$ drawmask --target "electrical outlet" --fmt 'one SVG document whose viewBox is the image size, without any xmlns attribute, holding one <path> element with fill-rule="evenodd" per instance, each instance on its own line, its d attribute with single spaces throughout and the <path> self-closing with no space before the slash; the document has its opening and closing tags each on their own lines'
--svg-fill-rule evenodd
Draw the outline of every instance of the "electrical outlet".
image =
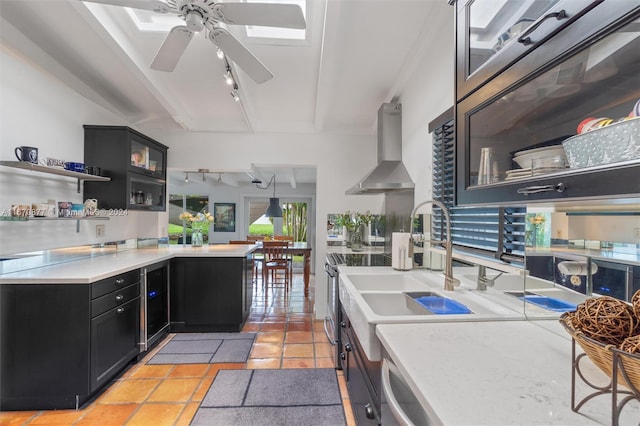
<svg viewBox="0 0 640 426">
<path fill-rule="evenodd" d="M 96 225 L 96 237 L 104 237 L 105 233 L 105 225 Z"/>
</svg>

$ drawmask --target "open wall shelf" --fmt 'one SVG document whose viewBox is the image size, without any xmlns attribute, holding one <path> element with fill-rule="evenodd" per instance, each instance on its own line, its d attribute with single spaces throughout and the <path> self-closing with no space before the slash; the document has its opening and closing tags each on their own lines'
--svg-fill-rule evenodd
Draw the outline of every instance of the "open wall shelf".
<svg viewBox="0 0 640 426">
<path fill-rule="evenodd" d="M 80 185 L 81 181 L 102 181 L 106 182 L 112 180 L 108 177 L 99 176 L 76 172 L 58 168 L 44 166 L 24 161 L 0 161 L 0 165 L 25 170 L 50 174 L 61 176 L 69 177 L 77 179 L 77 192 L 80 193 Z"/>
</svg>

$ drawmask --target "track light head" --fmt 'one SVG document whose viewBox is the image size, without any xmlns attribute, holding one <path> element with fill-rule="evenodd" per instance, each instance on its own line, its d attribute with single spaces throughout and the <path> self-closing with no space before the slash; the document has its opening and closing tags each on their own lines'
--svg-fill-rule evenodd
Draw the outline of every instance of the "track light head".
<svg viewBox="0 0 640 426">
<path fill-rule="evenodd" d="M 216 53 L 217 57 L 221 60 L 223 60 L 225 56 L 223 51 L 222 50 L 218 48 Z"/>
<path fill-rule="evenodd" d="M 189 181 L 188 173 L 185 173 L 185 177 L 184 182 L 186 183 L 190 182 Z"/>
<path fill-rule="evenodd" d="M 232 75 L 229 69 L 228 69 L 226 73 L 224 75 L 225 80 L 228 85 L 232 85 L 234 84 L 234 80 Z"/>
</svg>

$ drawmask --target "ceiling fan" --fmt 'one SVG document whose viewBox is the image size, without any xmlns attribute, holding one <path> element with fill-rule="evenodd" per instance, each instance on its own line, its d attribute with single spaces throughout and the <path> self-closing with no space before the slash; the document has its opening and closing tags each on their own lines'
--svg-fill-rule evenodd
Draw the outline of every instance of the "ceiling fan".
<svg viewBox="0 0 640 426">
<path fill-rule="evenodd" d="M 153 11 L 159 13 L 173 13 L 184 19 L 186 25 L 174 27 L 167 36 L 151 64 L 151 69 L 168 72 L 172 72 L 192 38 L 194 33 L 206 30 L 209 38 L 220 50 L 241 68 L 255 81 L 260 84 L 274 77 L 271 71 L 257 58 L 235 37 L 227 30 L 221 27 L 221 23 L 231 25 L 248 25 L 302 29 L 307 28 L 301 7 L 293 4 L 255 3 L 224 3 L 210 0 L 82 0 L 81 1 Z"/>
</svg>

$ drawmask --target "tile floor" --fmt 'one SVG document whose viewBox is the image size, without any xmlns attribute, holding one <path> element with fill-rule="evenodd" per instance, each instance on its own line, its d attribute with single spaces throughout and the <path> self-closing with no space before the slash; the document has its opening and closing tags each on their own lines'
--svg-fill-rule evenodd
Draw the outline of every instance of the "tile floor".
<svg viewBox="0 0 640 426">
<path fill-rule="evenodd" d="M 295 274 L 293 282 L 293 289 L 286 293 L 282 287 L 269 288 L 265 292 L 259 282 L 250 315 L 242 331 L 257 332 L 257 338 L 247 363 L 192 364 L 184 365 L 145 365 L 147 360 L 161 348 L 162 343 L 139 362 L 132 366 L 91 403 L 79 410 L 0 412 L 0 425 L 65 425 L 84 426 L 139 425 L 143 426 L 188 425 L 193 417 L 209 387 L 220 369 L 298 368 L 334 368 L 331 345 L 326 340 L 322 321 L 314 321 L 312 296 L 304 298 L 302 276 Z M 348 426 L 355 424 L 342 371 L 337 371 L 340 388 Z"/>
</svg>

